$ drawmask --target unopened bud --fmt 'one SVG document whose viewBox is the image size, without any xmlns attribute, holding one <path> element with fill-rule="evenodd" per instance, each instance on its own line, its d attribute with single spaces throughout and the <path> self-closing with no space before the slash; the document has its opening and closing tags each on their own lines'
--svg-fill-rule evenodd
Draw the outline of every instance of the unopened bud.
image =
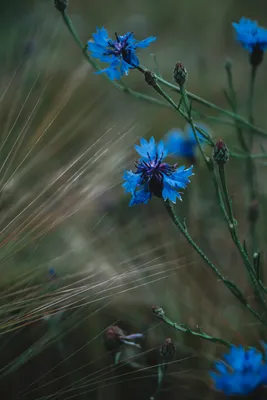
<svg viewBox="0 0 267 400">
<path fill-rule="evenodd" d="M 68 0 L 54 0 L 54 3 L 55 7 L 58 11 L 63 12 L 65 11 L 68 5 Z"/>
<path fill-rule="evenodd" d="M 224 165 L 229 159 L 229 152 L 228 148 L 221 138 L 215 145 L 213 151 L 213 160 L 219 165 Z"/>
<path fill-rule="evenodd" d="M 176 348 L 171 338 L 166 338 L 162 344 L 160 348 L 160 355 L 162 362 L 167 363 L 173 361 L 175 355 L 176 349 Z"/>
<path fill-rule="evenodd" d="M 183 86 L 186 82 L 188 77 L 188 74 L 186 69 L 182 63 L 181 62 L 177 62 L 174 68 L 173 73 L 173 77 L 175 81 L 179 86 Z"/>
<path fill-rule="evenodd" d="M 157 82 L 157 80 L 155 75 L 152 71 L 147 70 L 144 74 L 146 83 L 151 86 L 155 86 Z"/>
<path fill-rule="evenodd" d="M 165 313 L 163 309 L 157 306 L 152 306 L 152 310 L 156 315 L 157 317 L 162 318 L 164 317 Z"/>
</svg>

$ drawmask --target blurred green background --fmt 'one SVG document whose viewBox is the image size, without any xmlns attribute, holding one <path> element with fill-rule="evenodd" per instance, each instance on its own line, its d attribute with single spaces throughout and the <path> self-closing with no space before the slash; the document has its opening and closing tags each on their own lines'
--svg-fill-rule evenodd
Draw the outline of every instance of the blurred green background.
<svg viewBox="0 0 267 400">
<path fill-rule="evenodd" d="M 185 123 L 173 110 L 147 103 L 120 92 L 101 76 L 95 74 L 74 42 L 51 0 L 2 1 L 0 17 L 1 46 L 0 51 L 0 112 L 1 132 L 0 155 L 0 195 L 1 337 L 0 392 L 3 399 L 131 399 L 150 399 L 157 385 L 158 347 L 166 336 L 171 336 L 177 348 L 175 361 L 170 365 L 160 399 L 220 399 L 220 395 L 213 392 L 207 371 L 224 348 L 177 332 L 159 322 L 151 312 L 152 304 L 159 304 L 174 321 L 188 324 L 195 330 L 199 325 L 206 333 L 245 345 L 255 345 L 264 335 L 257 322 L 215 278 L 174 227 L 159 199 L 153 199 L 148 206 L 128 207 L 129 199 L 121 187 L 123 170 L 133 168 L 136 155 L 133 147 L 140 137 L 161 139 L 172 128 L 184 129 Z M 176 61 L 182 61 L 189 73 L 188 90 L 224 108 L 228 108 L 224 92 L 227 82 L 224 66 L 226 59 L 231 59 L 240 112 L 245 116 L 249 75 L 248 55 L 235 40 L 232 24 L 243 16 L 258 20 L 261 25 L 267 26 L 266 2 L 262 0 L 184 0 L 110 1 L 72 0 L 67 11 L 85 44 L 99 26 L 105 26 L 109 33 L 133 31 L 139 40 L 154 34 L 158 40 L 140 54 L 141 63 L 152 69 L 156 68 L 155 56 L 162 76 L 172 82 L 172 71 Z M 228 278 L 237 282 L 253 301 L 244 268 L 229 235 L 218 206 L 210 175 L 199 156 L 195 166 L 195 174 L 182 202 L 176 205 L 178 214 L 185 217 L 191 234 Z M 243 159 L 230 159 L 226 169 L 241 239 L 248 237 L 247 213 L 247 187 Z M 124 348 L 124 365 L 114 366 L 112 357 L 103 344 L 103 332 L 112 324 L 118 324 L 129 333 L 142 332 L 145 336 L 141 350 Z M 256 163 L 261 217 L 258 223 L 259 248 L 263 250 L 267 239 L 265 165 L 264 160 Z M 267 130 L 266 112 L 267 94 L 265 87 L 267 75 L 266 59 L 258 73 L 256 84 L 255 115 L 256 125 Z M 207 125 L 214 139 L 222 137 L 232 150 L 238 147 L 235 130 L 223 116 L 225 124 L 219 124 L 210 119 L 197 119 Z M 126 83 L 133 89 L 151 96 L 156 96 L 138 71 L 131 71 Z M 256 138 L 253 151 L 261 153 L 262 138 Z M 197 110 L 210 116 L 219 116 L 196 104 Z M 50 279 L 49 268 L 55 268 L 56 278 Z M 139 354 L 136 365 L 130 358 Z"/>
</svg>

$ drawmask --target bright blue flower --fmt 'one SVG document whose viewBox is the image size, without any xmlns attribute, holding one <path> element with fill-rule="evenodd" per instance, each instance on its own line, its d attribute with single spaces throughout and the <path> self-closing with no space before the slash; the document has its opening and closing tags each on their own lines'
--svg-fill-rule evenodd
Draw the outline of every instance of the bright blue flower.
<svg viewBox="0 0 267 400">
<path fill-rule="evenodd" d="M 98 72 L 99 73 L 105 72 L 111 80 L 117 79 L 119 80 L 121 76 L 128 75 L 129 70 L 139 66 L 139 60 L 136 54 L 136 50 L 139 48 L 145 48 L 152 42 L 156 40 L 156 37 L 149 37 L 139 42 L 134 37 L 134 33 L 129 32 L 122 36 L 115 34 L 117 40 L 113 40 L 108 37 L 108 31 L 103 27 L 101 28 L 97 28 L 97 32 L 92 35 L 95 42 L 88 42 L 88 50 L 91 51 L 91 56 L 98 59 L 103 62 L 109 63 L 108 67 Z"/>
<path fill-rule="evenodd" d="M 215 389 L 223 392 L 227 395 L 245 395 L 250 393 L 259 387 L 266 384 L 267 380 L 266 347 L 265 350 L 265 360 L 263 360 L 263 354 L 254 348 L 246 350 L 240 345 L 239 347 L 231 346 L 229 353 L 224 355 L 224 361 L 219 361 L 215 363 L 216 372 L 209 372 L 214 382 Z"/>
<path fill-rule="evenodd" d="M 124 187 L 126 193 L 130 193 L 132 197 L 130 202 L 130 206 L 143 203 L 147 204 L 152 195 L 163 198 L 165 202 L 168 199 L 174 203 L 176 203 L 176 198 L 182 200 L 181 195 L 178 191 L 178 189 L 185 189 L 188 183 L 190 182 L 189 177 L 193 175 L 192 166 L 186 170 L 184 166 L 178 167 L 176 164 L 172 166 L 167 163 L 162 163 L 163 159 L 167 156 L 168 152 L 161 140 L 157 145 L 153 136 L 148 143 L 143 137 L 140 141 L 140 146 L 136 145 L 135 148 L 141 157 L 136 163 L 136 171 L 126 171 L 124 174 L 124 182 L 122 186 Z"/>
<path fill-rule="evenodd" d="M 263 28 L 258 25 L 257 21 L 253 21 L 249 19 L 242 17 L 238 23 L 234 23 L 232 24 L 236 31 L 237 35 L 237 39 L 242 45 L 246 49 L 251 53 L 255 51 L 259 51 L 264 52 L 267 48 L 267 29 Z"/>
<path fill-rule="evenodd" d="M 167 133 L 165 143 L 165 147 L 170 154 L 180 157 L 184 157 L 189 159 L 190 161 L 195 162 L 195 158 L 196 154 L 197 144 L 192 127 L 188 124 L 185 129 L 185 133 L 178 129 L 174 129 Z M 202 134 L 197 131 L 198 137 L 202 143 L 206 141 Z M 197 124 L 197 126 L 207 132 L 207 127 L 201 124 Z"/>
</svg>

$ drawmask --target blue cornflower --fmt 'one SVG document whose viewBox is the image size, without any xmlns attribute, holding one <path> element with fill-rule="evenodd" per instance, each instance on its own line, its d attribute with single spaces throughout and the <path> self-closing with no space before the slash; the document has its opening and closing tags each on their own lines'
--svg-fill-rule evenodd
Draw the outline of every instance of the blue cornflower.
<svg viewBox="0 0 267 400">
<path fill-rule="evenodd" d="M 105 72 L 111 80 L 117 79 L 119 80 L 121 76 L 128 75 L 129 70 L 139 66 L 139 60 L 136 54 L 136 50 L 139 48 L 145 48 L 152 42 L 156 40 L 156 37 L 149 37 L 139 42 L 134 37 L 134 33 L 129 32 L 122 36 L 118 36 L 115 32 L 116 40 L 113 40 L 108 37 L 108 31 L 104 27 L 100 28 L 97 28 L 97 32 L 92 35 L 95 42 L 88 42 L 88 48 L 91 52 L 91 56 L 100 60 L 100 61 L 109 63 L 110 65 L 106 68 L 98 72 L 99 73 Z"/>
<path fill-rule="evenodd" d="M 267 48 L 267 29 L 263 28 L 258 25 L 257 21 L 253 21 L 249 19 L 242 17 L 238 23 L 234 23 L 232 24 L 236 31 L 237 35 L 237 39 L 242 45 L 246 49 L 250 52 L 250 61 L 253 66 L 258 66 L 262 61 L 264 52 Z"/>
<path fill-rule="evenodd" d="M 174 129 L 168 132 L 166 136 L 165 143 L 165 147 L 170 154 L 180 157 L 188 158 L 191 162 L 195 163 L 197 144 L 192 127 L 188 123 L 185 128 L 185 133 L 178 129 Z M 201 133 L 197 132 L 199 138 L 201 142 L 205 142 L 206 140 Z M 198 127 L 206 131 L 208 130 L 203 124 L 197 124 Z"/>
<path fill-rule="evenodd" d="M 155 141 L 154 137 L 151 137 L 149 143 L 142 137 L 140 141 L 140 146 L 136 145 L 135 148 L 141 157 L 136 163 L 136 171 L 125 171 L 124 178 L 125 182 L 121 185 L 125 188 L 125 193 L 131 193 L 132 197 L 130 202 L 130 206 L 137 204 L 143 203 L 147 204 L 152 195 L 163 198 L 165 202 L 168 199 L 174 203 L 176 203 L 176 198 L 182 201 L 181 194 L 176 190 L 181 189 L 185 189 L 188 183 L 190 182 L 189 177 L 193 175 L 192 166 L 186 170 L 184 166 L 177 167 L 177 164 L 171 165 L 162 162 L 168 153 L 168 152 L 161 140 L 158 144 Z"/>
<path fill-rule="evenodd" d="M 241 345 L 237 347 L 232 345 L 229 353 L 224 355 L 224 361 L 219 361 L 215 363 L 216 372 L 209 372 L 214 382 L 215 389 L 223 392 L 227 395 L 245 395 L 250 393 L 261 386 L 266 384 L 267 380 L 267 367 L 266 360 L 267 356 L 266 349 L 266 345 L 264 345 L 265 349 L 265 360 L 263 360 L 263 354 L 254 348 L 246 350 Z"/>
</svg>

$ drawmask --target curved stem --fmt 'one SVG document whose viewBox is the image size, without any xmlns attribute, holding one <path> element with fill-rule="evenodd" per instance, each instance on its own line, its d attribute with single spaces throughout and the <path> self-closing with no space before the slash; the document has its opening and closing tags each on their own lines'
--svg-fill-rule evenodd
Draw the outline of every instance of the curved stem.
<svg viewBox="0 0 267 400">
<path fill-rule="evenodd" d="M 227 280 L 219 271 L 216 267 L 209 259 L 206 255 L 195 242 L 190 235 L 185 224 L 182 224 L 174 210 L 171 202 L 168 200 L 164 202 L 164 204 L 166 209 L 173 222 L 196 252 L 197 252 L 209 267 L 214 273 L 218 279 L 222 281 L 225 285 L 246 308 L 258 319 L 263 323 L 267 326 L 267 324 L 255 310 L 250 306 L 242 293 L 238 287 L 234 283 Z"/>
</svg>

